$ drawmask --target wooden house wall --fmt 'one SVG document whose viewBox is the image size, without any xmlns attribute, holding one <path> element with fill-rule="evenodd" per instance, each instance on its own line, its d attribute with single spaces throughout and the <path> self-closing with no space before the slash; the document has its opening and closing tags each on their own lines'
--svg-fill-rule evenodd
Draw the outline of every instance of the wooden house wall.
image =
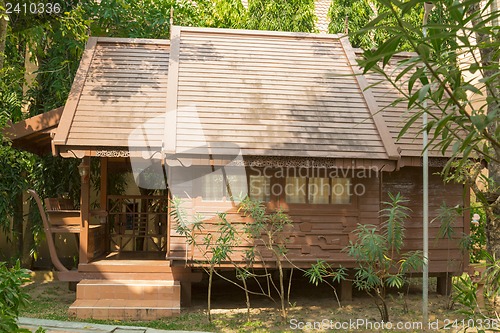
<svg viewBox="0 0 500 333">
<path fill-rule="evenodd" d="M 378 216 L 380 197 L 380 180 L 375 172 L 368 178 L 357 178 L 353 182 L 366 190 L 361 197 L 353 196 L 351 204 L 345 205 L 327 205 L 285 204 L 284 195 L 280 197 L 272 196 L 269 207 L 282 209 L 289 214 L 293 222 L 293 227 L 287 230 L 287 236 L 289 236 L 287 257 L 296 265 L 306 267 L 320 259 L 349 266 L 353 265 L 352 260 L 342 250 L 352 238 L 352 232 L 359 223 L 379 224 Z M 198 213 L 202 216 L 211 216 L 204 220 L 204 230 L 198 234 L 197 240 L 203 244 L 203 238 L 208 233 L 216 234 L 218 220 L 216 212 L 226 212 L 228 220 L 236 225 L 251 221 L 237 212 L 237 208 L 230 202 L 206 202 L 199 197 L 190 200 L 185 200 L 183 207 L 190 216 Z M 198 248 L 186 244 L 186 239 L 175 232 L 176 224 L 172 221 L 171 226 L 169 259 L 178 260 L 193 259 L 197 261 L 203 260 L 203 255 Z M 233 260 L 237 261 L 242 260 L 245 251 L 251 243 L 245 240 L 241 246 L 234 249 Z M 260 248 L 264 257 L 272 263 L 271 253 Z"/>
<path fill-rule="evenodd" d="M 293 221 L 293 227 L 288 232 L 289 237 L 287 257 L 297 266 L 306 268 L 320 258 L 333 264 L 348 267 L 354 267 L 355 263 L 342 249 L 348 245 L 349 240 L 354 240 L 353 231 L 358 223 L 378 225 L 381 220 L 379 211 L 383 208 L 382 201 L 387 201 L 389 192 L 400 193 L 410 201 L 406 204 L 412 210 L 411 217 L 406 224 L 406 233 L 405 250 L 422 250 L 422 203 L 421 168 L 406 167 L 397 172 L 377 174 L 367 178 L 357 178 L 353 182 L 364 186 L 365 191 L 362 196 L 354 197 L 351 205 L 288 205 L 280 198 L 274 198 L 275 203 L 289 214 Z M 430 239 L 429 244 L 430 252 L 430 273 L 450 272 L 457 273 L 463 270 L 466 258 L 459 245 L 460 237 L 468 231 L 468 219 L 460 216 L 454 225 L 455 234 L 451 240 L 437 238 L 439 225 L 437 221 L 430 224 Z M 199 197 L 185 202 L 184 208 L 191 214 L 197 213 L 211 217 L 204 220 L 204 232 L 198 233 L 197 241 L 203 244 L 203 238 L 209 233 L 215 236 L 219 219 L 215 216 L 217 212 L 226 212 L 228 220 L 239 228 L 250 220 L 237 212 L 237 208 L 231 202 L 205 202 Z M 444 184 L 440 177 L 433 174 L 438 171 L 431 169 L 429 187 L 429 220 L 435 219 L 442 201 L 446 200 L 448 206 L 464 205 L 464 192 L 461 185 L 451 184 Z M 187 258 L 196 262 L 204 260 L 201 250 L 187 244 L 185 238 L 178 235 L 175 230 L 176 224 L 171 222 L 170 247 L 169 258 L 180 263 Z M 234 249 L 233 260 L 237 261 L 242 260 L 245 251 L 250 243 L 244 243 Z M 274 261 L 269 252 L 262 251 L 270 266 L 273 266 Z"/>
<path fill-rule="evenodd" d="M 438 216 L 440 207 L 444 201 L 450 207 L 458 205 L 468 207 L 469 191 L 464 191 L 463 185 L 449 183 L 445 184 L 440 176 L 435 174 L 441 170 L 437 168 L 430 168 L 429 174 L 429 273 L 447 272 L 462 272 L 468 262 L 468 254 L 463 252 L 460 246 L 460 241 L 463 235 L 469 233 L 469 214 L 466 209 L 464 216 L 458 217 L 453 225 L 454 233 L 451 239 L 438 238 L 440 222 L 434 219 Z M 410 201 L 406 205 L 412 210 L 410 219 L 406 223 L 406 234 L 405 250 L 422 250 L 423 246 L 422 237 L 423 206 L 422 169 L 417 167 L 405 167 L 399 171 L 391 173 L 383 173 L 382 180 L 382 201 L 387 201 L 389 192 L 400 193 Z"/>
</svg>

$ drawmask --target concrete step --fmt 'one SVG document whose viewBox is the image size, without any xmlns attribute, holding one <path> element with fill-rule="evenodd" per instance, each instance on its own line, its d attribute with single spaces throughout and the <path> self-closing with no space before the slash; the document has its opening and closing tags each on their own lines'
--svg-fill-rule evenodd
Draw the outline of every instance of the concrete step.
<svg viewBox="0 0 500 333">
<path fill-rule="evenodd" d="M 77 269 L 81 272 L 125 272 L 148 273 L 166 273 L 173 272 L 169 261 L 163 260 L 100 260 L 89 263 L 80 263 Z"/>
<path fill-rule="evenodd" d="M 112 299 L 102 299 L 100 300 L 77 300 L 69 307 L 69 315 L 81 319 L 121 320 L 154 320 L 166 317 L 177 316 L 180 314 L 180 307 L 172 306 L 171 302 L 150 300 L 148 301 L 128 301 Z"/>
<path fill-rule="evenodd" d="M 180 297 L 180 284 L 174 281 L 154 280 L 83 280 L 78 284 L 76 293 L 77 299 L 88 300 L 111 299 L 142 300 L 158 300 L 175 299 Z"/>
<path fill-rule="evenodd" d="M 69 307 L 69 315 L 82 319 L 91 318 L 95 319 L 138 320 L 152 320 L 164 317 L 180 315 L 180 308 L 181 288 L 180 283 L 176 281 L 154 280 L 82 280 L 77 286 L 77 300 Z"/>
</svg>

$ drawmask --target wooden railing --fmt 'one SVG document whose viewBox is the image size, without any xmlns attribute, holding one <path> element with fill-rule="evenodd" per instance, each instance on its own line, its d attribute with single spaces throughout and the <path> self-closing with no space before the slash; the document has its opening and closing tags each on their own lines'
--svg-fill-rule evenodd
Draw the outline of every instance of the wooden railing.
<svg viewBox="0 0 500 333">
<path fill-rule="evenodd" d="M 168 199 L 166 196 L 152 196 L 130 195 L 119 196 L 117 195 L 108 195 L 108 221 L 110 233 L 111 251 L 166 251 L 167 241 Z"/>
</svg>

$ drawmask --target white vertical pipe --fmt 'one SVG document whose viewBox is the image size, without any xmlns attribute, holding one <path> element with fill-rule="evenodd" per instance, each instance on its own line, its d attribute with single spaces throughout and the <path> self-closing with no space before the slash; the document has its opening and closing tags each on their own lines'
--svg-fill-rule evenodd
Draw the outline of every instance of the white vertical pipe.
<svg viewBox="0 0 500 333">
<path fill-rule="evenodd" d="M 427 147 L 428 143 L 428 134 L 426 129 L 428 124 L 427 105 L 427 100 L 425 96 L 423 103 L 424 110 L 423 115 L 423 171 L 423 261 L 424 259 L 423 269 L 422 306 L 424 330 L 428 323 L 428 297 L 429 275 L 428 243 L 428 203 L 428 182 L 429 178 L 428 171 L 428 151 Z M 422 29 L 424 40 L 425 41 L 427 34 L 427 24 L 428 16 L 434 5 L 430 2 L 425 2 L 424 7 L 425 11 L 423 19 L 423 25 Z"/>
</svg>

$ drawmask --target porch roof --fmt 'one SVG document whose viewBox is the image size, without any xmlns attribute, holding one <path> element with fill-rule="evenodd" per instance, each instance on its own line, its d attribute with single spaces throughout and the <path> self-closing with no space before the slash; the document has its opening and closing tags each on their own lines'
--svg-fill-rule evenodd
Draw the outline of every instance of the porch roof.
<svg viewBox="0 0 500 333">
<path fill-rule="evenodd" d="M 10 123 L 2 130 L 5 136 L 12 141 L 13 147 L 22 149 L 41 155 L 51 153 L 51 139 L 56 130 L 63 111 L 63 106 L 32 117 L 16 123 Z"/>
<path fill-rule="evenodd" d="M 72 149 L 78 157 L 100 147 L 142 147 L 142 143 L 129 142 L 129 134 L 139 125 L 162 116 L 165 112 L 170 42 L 166 40 L 91 37 L 88 41 L 56 134 L 54 138 L 54 145 L 59 152 Z M 145 146 L 160 147 L 164 124 L 162 122 L 151 126 L 148 130 L 151 140 Z"/>
</svg>

